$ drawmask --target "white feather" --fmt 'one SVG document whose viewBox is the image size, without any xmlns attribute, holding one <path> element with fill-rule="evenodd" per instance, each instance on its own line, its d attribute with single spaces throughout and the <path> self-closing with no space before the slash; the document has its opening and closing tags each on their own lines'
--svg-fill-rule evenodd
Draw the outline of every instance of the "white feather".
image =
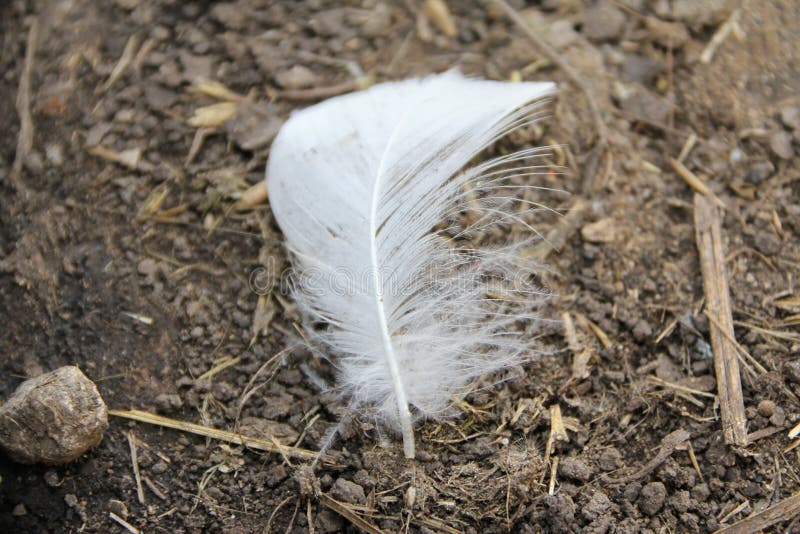
<svg viewBox="0 0 800 534">
<path fill-rule="evenodd" d="M 517 245 L 478 250 L 465 248 L 461 237 L 493 224 L 523 221 L 522 213 L 539 209 L 539 204 L 518 201 L 514 194 L 531 185 L 519 185 L 519 177 L 536 173 L 531 161 L 543 153 L 545 149 L 530 149 L 462 170 L 478 153 L 511 130 L 535 120 L 543 98 L 554 93 L 551 83 L 508 83 L 468 79 L 454 71 L 426 78 L 377 85 L 366 91 L 334 98 L 293 114 L 274 141 L 266 171 L 271 209 L 285 236 L 295 270 L 295 300 L 306 318 L 306 327 L 336 358 L 340 385 L 354 406 L 374 405 L 382 422 L 402 431 L 405 456 L 414 458 L 413 419 L 442 415 L 457 394 L 479 376 L 516 364 L 530 343 L 517 325 L 531 320 L 540 293 L 526 284 L 534 266 L 519 259 Z M 449 218 L 479 210 L 472 225 L 457 236 L 433 229 Z M 496 295 L 515 282 L 513 299 Z"/>
</svg>

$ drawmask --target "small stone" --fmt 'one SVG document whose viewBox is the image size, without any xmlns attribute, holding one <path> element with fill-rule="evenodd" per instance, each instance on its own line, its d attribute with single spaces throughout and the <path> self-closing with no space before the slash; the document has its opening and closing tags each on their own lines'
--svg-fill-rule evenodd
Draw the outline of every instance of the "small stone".
<svg viewBox="0 0 800 534">
<path fill-rule="evenodd" d="M 581 229 L 581 234 L 584 240 L 593 243 L 609 243 L 614 241 L 615 235 L 614 221 L 610 218 L 606 218 L 586 225 Z"/>
<path fill-rule="evenodd" d="M 633 482 L 625 487 L 623 491 L 623 495 L 626 500 L 630 502 L 636 501 L 640 495 L 642 487 L 640 483 Z"/>
<path fill-rule="evenodd" d="M 744 178 L 749 183 L 757 185 L 759 184 L 771 176 L 775 171 L 775 167 L 769 160 L 752 163 L 745 173 Z"/>
<path fill-rule="evenodd" d="M 788 160 L 794 156 L 794 151 L 792 145 L 792 135 L 785 131 L 778 131 L 771 135 L 769 143 L 772 152 L 780 158 Z"/>
<path fill-rule="evenodd" d="M 210 56 L 200 56 L 191 54 L 185 51 L 181 51 L 179 55 L 183 70 L 182 76 L 185 81 L 192 82 L 199 80 L 211 78 L 213 69 L 213 58 Z"/>
<path fill-rule="evenodd" d="M 314 521 L 315 522 L 314 531 L 324 534 L 331 534 L 341 532 L 343 532 L 345 528 L 345 521 L 342 516 L 328 509 L 324 509 L 319 513 L 315 514 Z"/>
<path fill-rule="evenodd" d="M 681 21 L 689 25 L 694 29 L 699 29 L 705 26 L 714 26 L 719 24 L 724 21 L 730 11 L 730 2 L 727 0 L 706 0 L 702 1 L 692 0 L 673 0 L 669 14 L 671 18 Z"/>
<path fill-rule="evenodd" d="M 645 17 L 645 24 L 653 39 L 660 45 L 674 49 L 678 49 L 682 47 L 689 41 L 690 37 L 689 33 L 685 26 L 678 22 L 669 22 L 653 17 Z"/>
<path fill-rule="evenodd" d="M 577 41 L 579 34 L 575 30 L 572 22 L 567 19 L 560 19 L 553 22 L 548 29 L 547 36 L 548 34 L 547 41 L 556 49 L 561 51 Z"/>
<path fill-rule="evenodd" d="M 638 502 L 640 510 L 646 515 L 653 516 L 659 512 L 663 505 L 666 497 L 666 489 L 663 483 L 659 482 L 652 482 L 643 486 L 640 493 Z"/>
<path fill-rule="evenodd" d="M 165 110 L 172 106 L 177 101 L 177 95 L 175 92 L 162 87 L 158 84 L 154 83 L 150 83 L 145 86 L 144 92 L 145 100 L 150 108 L 151 110 Z"/>
<path fill-rule="evenodd" d="M 167 61 L 158 66 L 158 78 L 160 82 L 169 87 L 177 87 L 181 85 L 182 77 L 180 69 L 175 61 Z"/>
<path fill-rule="evenodd" d="M 106 406 L 95 385 L 75 366 L 67 366 L 25 381 L 0 408 L 0 445 L 13 460 L 22 463 L 33 463 L 60 464 L 74 460 L 91 448 L 99 444 L 108 425 Z"/>
<path fill-rule="evenodd" d="M 668 100 L 648 90 L 641 86 L 634 85 L 629 93 L 625 94 L 621 102 L 621 106 L 624 111 L 629 114 L 635 119 L 640 118 L 649 122 L 657 124 L 666 124 L 670 110 L 670 104 Z"/>
<path fill-rule="evenodd" d="M 63 164 L 65 160 L 64 155 L 64 150 L 63 146 L 57 143 L 48 143 L 45 148 L 45 155 L 48 162 L 55 167 L 59 167 Z"/>
<path fill-rule="evenodd" d="M 786 106 L 780 109 L 780 119 L 784 126 L 793 130 L 800 130 L 800 106 Z"/>
<path fill-rule="evenodd" d="M 777 427 L 783 427 L 786 422 L 786 418 L 785 411 L 779 406 L 775 406 L 774 411 L 769 420 L 770 424 Z"/>
<path fill-rule="evenodd" d="M 113 125 L 108 122 L 100 122 L 93 125 L 86 134 L 85 139 L 85 146 L 91 146 L 100 145 L 107 133 L 112 129 Z"/>
<path fill-rule="evenodd" d="M 624 13 L 606 1 L 601 1 L 586 10 L 583 31 L 586 38 L 595 41 L 607 41 L 617 39 L 621 36 L 623 27 L 626 20 Z"/>
<path fill-rule="evenodd" d="M 564 477 L 583 482 L 590 480 L 594 474 L 593 471 L 586 463 L 579 459 L 573 458 L 563 458 L 560 463 L 558 469 L 559 473 Z"/>
<path fill-rule="evenodd" d="M 24 162 L 26 168 L 34 174 L 38 174 L 43 170 L 44 166 L 44 160 L 41 154 L 36 150 L 31 150 L 26 156 Z"/>
<path fill-rule="evenodd" d="M 704 483 L 700 483 L 693 487 L 691 491 L 691 496 L 696 500 L 700 502 L 705 502 L 710 496 L 710 490 L 708 484 Z"/>
<path fill-rule="evenodd" d="M 153 259 L 149 258 L 143 258 L 137 266 L 137 270 L 139 274 L 146 276 L 152 276 L 156 274 L 158 270 L 158 264 Z"/>
<path fill-rule="evenodd" d="M 125 503 L 119 500 L 113 499 L 109 499 L 107 507 L 108 511 L 115 514 L 123 519 L 127 519 L 129 513 L 127 507 Z"/>
<path fill-rule="evenodd" d="M 278 117 L 274 108 L 267 104 L 261 103 L 245 103 L 237 107 L 237 111 L 233 118 L 225 123 L 225 129 L 232 140 L 243 150 L 254 151 L 267 147 L 277 134 L 284 121 Z"/>
<path fill-rule="evenodd" d="M 61 483 L 58 474 L 53 470 L 49 470 L 45 472 L 43 477 L 46 484 L 50 487 L 58 487 Z"/>
<path fill-rule="evenodd" d="M 416 450 L 416 460 L 420 462 L 430 462 L 437 458 L 431 453 L 427 451 L 421 450 Z"/>
<path fill-rule="evenodd" d="M 641 342 L 646 340 L 652 337 L 652 329 L 648 322 L 644 319 L 640 319 L 635 324 L 632 332 L 635 340 Z"/>
<path fill-rule="evenodd" d="M 73 494 L 65 494 L 64 499 L 65 503 L 71 508 L 73 508 L 77 506 L 79 502 L 77 497 Z"/>
<path fill-rule="evenodd" d="M 284 89 L 295 89 L 308 88 L 318 83 L 318 76 L 305 66 L 299 65 L 295 65 L 289 69 L 278 72 L 275 76 L 276 83 Z"/>
<path fill-rule="evenodd" d="M 169 469 L 169 465 L 164 461 L 160 460 L 151 467 L 150 470 L 153 474 L 159 475 L 165 473 Z"/>
<path fill-rule="evenodd" d="M 643 85 L 648 85 L 652 84 L 657 75 L 663 70 L 661 63 L 648 56 L 633 54 L 627 54 L 622 65 L 622 72 L 623 78 L 629 82 L 642 84 Z"/>
<path fill-rule="evenodd" d="M 783 369 L 786 375 L 788 380 L 796 384 L 800 384 L 800 360 L 793 360 L 785 363 Z"/>
<path fill-rule="evenodd" d="M 385 3 L 382 2 L 377 4 L 365 17 L 361 26 L 363 36 L 371 38 L 386 36 L 389 32 L 392 25 L 392 9 Z"/>
<path fill-rule="evenodd" d="M 170 37 L 170 30 L 163 26 L 154 26 L 151 31 L 150 34 L 153 39 L 157 41 L 164 41 Z"/>
<path fill-rule="evenodd" d="M 571 496 L 564 493 L 558 493 L 555 495 L 545 495 L 542 502 L 548 510 L 548 518 L 549 526 L 553 532 L 572 532 L 571 526 L 575 523 L 575 516 L 576 506 Z"/>
<path fill-rule="evenodd" d="M 342 7 L 316 12 L 308 21 L 308 27 L 319 35 L 324 37 L 339 36 L 345 35 L 349 32 L 347 23 L 348 15 L 348 10 Z"/>
<path fill-rule="evenodd" d="M 592 521 L 605 513 L 612 505 L 612 504 L 608 496 L 602 490 L 596 490 L 586 505 L 582 508 L 582 513 L 587 520 Z"/>
<path fill-rule="evenodd" d="M 12 511 L 12 516 L 18 517 L 23 516 L 27 514 L 26 506 L 22 503 L 20 503 L 15 506 L 14 507 Z"/>
<path fill-rule="evenodd" d="M 773 233 L 766 231 L 762 231 L 757 234 L 754 241 L 755 247 L 758 251 L 768 256 L 774 255 L 780 251 L 781 245 L 781 239 Z"/>
<path fill-rule="evenodd" d="M 770 400 L 763 400 L 759 402 L 757 409 L 759 414 L 767 418 L 771 417 L 775 409 L 775 403 Z"/>
<path fill-rule="evenodd" d="M 330 492 L 331 496 L 336 499 L 343 502 L 355 504 L 366 504 L 366 497 L 363 488 L 359 485 L 343 478 L 338 478 L 334 484 Z"/>
<path fill-rule="evenodd" d="M 601 470 L 606 471 L 612 471 L 623 465 L 623 460 L 622 455 L 618 449 L 614 448 L 609 448 L 604 450 L 600 455 L 598 463 Z"/>
<path fill-rule="evenodd" d="M 670 504 L 673 509 L 680 513 L 684 513 L 688 511 L 691 507 L 692 503 L 689 491 L 681 490 L 676 492 L 670 499 Z"/>
<path fill-rule="evenodd" d="M 211 10 L 211 17 L 215 19 L 222 25 L 231 30 L 240 31 L 244 29 L 249 16 L 247 12 L 241 6 L 234 3 L 217 3 Z"/>
<path fill-rule="evenodd" d="M 161 413 L 171 413 L 177 411 L 183 406 L 183 402 L 179 395 L 162 393 L 156 396 L 154 400 L 157 410 Z"/>
</svg>

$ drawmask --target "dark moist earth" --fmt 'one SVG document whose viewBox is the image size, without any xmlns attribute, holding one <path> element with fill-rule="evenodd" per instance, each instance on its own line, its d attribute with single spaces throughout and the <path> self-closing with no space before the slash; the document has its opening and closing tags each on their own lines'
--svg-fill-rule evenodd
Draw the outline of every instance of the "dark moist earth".
<svg viewBox="0 0 800 534">
<path fill-rule="evenodd" d="M 523 19 L 573 67 L 596 101 L 608 129 L 609 154 L 600 156 L 593 185 L 585 176 L 596 134 L 586 100 L 559 65 L 552 64 L 492 2 L 450 1 L 451 19 L 428 15 L 423 1 L 259 1 L 219 2 L 55 0 L 51 2 L 3 2 L 0 21 L 0 155 L 0 291 L 2 398 L 27 378 L 72 363 L 94 380 L 111 409 L 135 408 L 317 451 L 334 425 L 344 422 L 331 452 L 335 465 L 310 469 L 309 463 L 112 416 L 103 444 L 67 466 L 22 466 L 0 457 L 0 529 L 4 532 L 125 532 L 109 511 L 145 532 L 356 532 L 360 526 L 391 532 L 706 532 L 730 525 L 800 491 L 799 454 L 786 434 L 800 418 L 800 240 L 800 40 L 800 15 L 794 0 L 749 1 L 739 7 L 713 0 L 511 1 Z M 549 118 L 491 149 L 495 153 L 533 145 L 558 144 L 550 172 L 532 182 L 572 193 L 541 198 L 569 216 L 532 218 L 543 233 L 559 228 L 564 241 L 547 258 L 543 284 L 558 294 L 543 311 L 539 345 L 546 355 L 485 383 L 456 403 L 457 418 L 418 426 L 418 461 L 404 461 L 398 440 L 375 427 L 369 415 L 349 415 L 334 394 L 320 389 L 335 378 L 332 365 L 304 348 L 274 357 L 299 341 L 296 312 L 277 275 L 286 264 L 280 234 L 267 204 L 234 210 L 239 195 L 261 179 L 272 135 L 293 109 L 366 84 L 453 69 L 492 79 L 556 80 L 562 88 Z M 742 366 L 742 387 L 752 444 L 740 450 L 723 443 L 693 220 L 692 190 L 668 163 L 697 134 L 684 162 L 726 205 L 723 228 L 736 338 L 758 363 Z M 20 123 L 16 107 L 29 30 L 38 16 L 38 47 L 30 66 L 29 102 L 35 132 L 19 178 L 12 175 Z M 560 319 L 568 312 L 590 360 L 577 370 Z M 557 441 L 546 458 L 554 405 L 560 407 L 568 441 Z M 658 455 L 662 440 L 677 430 L 691 435 L 669 454 Z M 135 443 L 145 499 L 138 499 L 129 439 Z M 790 518 L 769 531 L 800 531 Z M 722 38 L 705 62 L 700 57 L 720 32 Z"/>
</svg>

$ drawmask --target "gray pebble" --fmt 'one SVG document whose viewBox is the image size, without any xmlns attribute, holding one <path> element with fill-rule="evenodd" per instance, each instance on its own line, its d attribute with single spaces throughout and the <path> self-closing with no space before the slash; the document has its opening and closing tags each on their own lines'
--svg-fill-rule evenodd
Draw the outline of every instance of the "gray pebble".
<svg viewBox="0 0 800 534">
<path fill-rule="evenodd" d="M 585 482 L 591 479 L 593 475 L 593 471 L 584 461 L 574 458 L 563 458 L 559 466 L 559 473 L 564 477 L 580 481 Z"/>
<path fill-rule="evenodd" d="M 154 402 L 157 408 L 160 413 L 170 413 L 181 408 L 183 405 L 182 399 L 177 394 L 167 394 L 163 393 L 155 396 Z"/>
<path fill-rule="evenodd" d="M 119 500 L 115 499 L 109 499 L 107 507 L 108 511 L 115 514 L 123 519 L 127 519 L 129 514 L 127 507 L 125 503 Z"/>
<path fill-rule="evenodd" d="M 608 448 L 601 453 L 599 459 L 599 467 L 604 471 L 612 471 L 620 467 L 623 463 L 622 455 L 618 449 L 614 448 Z"/>
<path fill-rule="evenodd" d="M 642 489 L 640 493 L 638 502 L 640 510 L 647 515 L 652 516 L 658 513 L 664 503 L 666 496 L 666 489 L 663 483 L 659 482 L 653 482 L 645 485 Z"/>
<path fill-rule="evenodd" d="M 617 39 L 621 36 L 622 30 L 626 20 L 624 13 L 608 2 L 603 1 L 596 4 L 586 10 L 583 31 L 584 35 L 589 39 L 595 41 L 605 41 Z"/>
<path fill-rule="evenodd" d="M 653 335 L 652 329 L 648 322 L 641 318 L 635 325 L 632 332 L 635 339 L 640 342 L 648 339 Z"/>
<path fill-rule="evenodd" d="M 646 85 L 650 85 L 658 74 L 663 70 L 662 65 L 657 61 L 647 56 L 636 54 L 630 54 L 626 56 L 622 66 L 622 73 L 625 80 Z"/>
<path fill-rule="evenodd" d="M 747 170 L 744 177 L 745 181 L 754 184 L 759 184 L 772 175 L 775 170 L 775 166 L 769 161 L 760 161 L 752 164 Z"/>
<path fill-rule="evenodd" d="M 785 131 L 778 131 L 771 135 L 769 142 L 772 152 L 780 158 L 788 160 L 794 156 L 794 151 L 792 145 L 792 135 Z"/>
<path fill-rule="evenodd" d="M 779 252 L 781 247 L 781 241 L 773 232 L 763 231 L 756 235 L 754 243 L 757 250 L 765 255 L 770 256 Z"/>
<path fill-rule="evenodd" d="M 12 459 L 21 463 L 37 463 L 58 464 L 72 461 L 91 448 L 99 444 L 108 425 L 106 406 L 95 385 L 75 366 L 66 366 L 23 382 L 0 408 L 0 444 Z M 48 410 L 42 410 L 42 406 L 46 406 Z"/>
<path fill-rule="evenodd" d="M 582 508 L 582 514 L 587 520 L 592 521 L 605 513 L 612 505 L 612 504 L 608 496 L 601 490 L 596 490 L 586 505 Z"/>
<path fill-rule="evenodd" d="M 780 109 L 780 115 L 781 121 L 785 127 L 794 130 L 800 129 L 800 106 L 786 106 Z"/>
<path fill-rule="evenodd" d="M 624 111 L 636 118 L 641 118 L 650 122 L 658 124 L 666 124 L 670 110 L 670 103 L 664 98 L 648 90 L 641 86 L 635 86 L 630 95 L 622 100 L 621 106 Z"/>
<path fill-rule="evenodd" d="M 343 478 L 338 478 L 334 484 L 330 492 L 332 497 L 340 501 L 355 504 L 366 504 L 366 497 L 362 486 Z"/>
<path fill-rule="evenodd" d="M 318 82 L 318 78 L 311 70 L 304 66 L 300 65 L 295 65 L 289 69 L 278 72 L 275 76 L 275 80 L 278 85 L 285 89 L 298 89 L 310 87 L 314 85 Z"/>
</svg>

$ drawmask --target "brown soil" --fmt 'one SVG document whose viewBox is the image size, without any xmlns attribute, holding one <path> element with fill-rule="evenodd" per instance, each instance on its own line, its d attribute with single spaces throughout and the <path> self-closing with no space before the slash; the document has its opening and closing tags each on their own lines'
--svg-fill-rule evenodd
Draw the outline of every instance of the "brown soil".
<svg viewBox="0 0 800 534">
<path fill-rule="evenodd" d="M 5 399 L 23 379 L 71 363 L 95 381 L 110 408 L 136 408 L 232 431 L 250 379 L 262 388 L 243 403 L 238 429 L 317 451 L 332 427 L 342 420 L 340 436 L 332 445 L 337 465 L 308 468 L 303 462 L 114 417 L 101 445 L 67 466 L 21 466 L 0 455 L 0 530 L 7 532 L 123 532 L 108 514 L 113 512 L 144 532 L 356 532 L 352 514 L 386 532 L 707 532 L 734 523 L 800 491 L 799 448 L 791 450 L 787 432 L 800 418 L 800 288 L 800 98 L 800 14 L 792 0 L 742 1 L 738 22 L 706 64 L 700 56 L 732 13 L 725 1 L 653 0 L 510 2 L 589 86 L 607 125 L 610 157 L 601 157 L 593 189 L 582 188 L 595 133 L 585 98 L 491 2 L 450 2 L 457 34 L 451 38 L 422 14 L 423 2 L 242 0 L 230 3 L 121 0 L 29 2 L 18 0 L 0 6 L 0 154 L 5 162 L 0 171 L 0 396 Z M 492 79 L 556 80 L 563 87 L 551 117 L 506 145 L 563 143 L 567 173 L 541 177 L 541 182 L 573 193 L 549 200 L 562 211 L 589 201 L 579 223 L 549 257 L 546 284 L 557 293 L 545 313 L 550 320 L 571 313 L 580 342 L 592 353 L 586 374 L 572 375 L 573 357 L 558 321 L 540 325 L 542 356 L 463 399 L 460 418 L 418 426 L 419 460 L 405 461 L 398 441 L 318 387 L 335 376 L 330 364 L 304 349 L 270 361 L 271 356 L 297 341 L 295 312 L 277 280 L 261 279 L 256 293 L 250 278 L 263 265 L 284 265 L 281 236 L 266 204 L 243 212 L 232 209 L 239 194 L 261 179 L 271 133 L 292 110 L 314 101 L 293 101 L 291 91 L 355 84 L 354 65 L 381 82 L 453 68 Z M 670 167 L 693 131 L 698 139 L 684 161 L 727 206 L 723 223 L 736 338 L 764 370 L 741 371 L 748 430 L 756 438 L 746 449 L 726 446 L 722 434 L 693 221 L 692 190 Z M 187 122 L 197 108 L 220 101 L 189 89 L 202 76 L 249 97 L 225 125 L 212 130 L 188 161 L 197 130 Z M 38 16 L 38 48 L 31 64 L 30 99 L 35 136 L 17 180 L 12 170 L 21 123 L 15 105 L 32 17 Z M 561 409 L 568 436 L 545 458 L 553 404 Z M 690 433 L 689 443 L 659 457 L 661 440 L 679 429 Z M 128 433 L 135 435 L 145 501 L 138 501 Z M 800 531 L 790 519 L 771 527 L 775 532 Z M 118 77 L 113 71 L 128 48 L 130 62 Z M 233 363 L 205 379 L 198 378 L 222 362 Z M 582 315 L 609 339 L 603 346 Z M 548 232 L 560 222 L 544 218 L 539 227 Z M 557 457 L 553 495 L 548 491 Z M 655 468 L 638 472 L 657 457 Z"/>
</svg>

